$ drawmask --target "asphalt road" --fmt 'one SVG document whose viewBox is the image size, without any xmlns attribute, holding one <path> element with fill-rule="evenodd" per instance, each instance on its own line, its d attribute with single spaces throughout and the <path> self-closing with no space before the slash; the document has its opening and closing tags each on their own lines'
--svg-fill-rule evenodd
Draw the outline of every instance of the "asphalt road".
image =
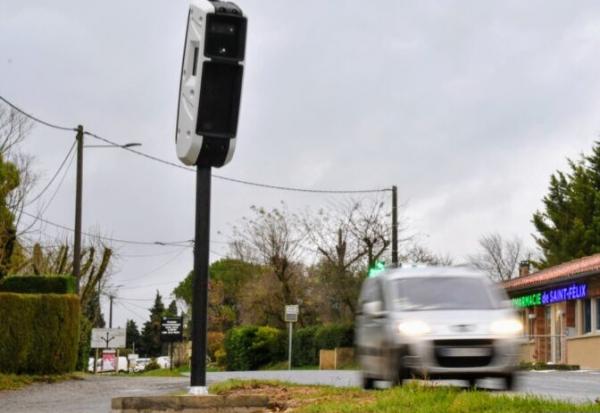
<svg viewBox="0 0 600 413">
<path fill-rule="evenodd" d="M 85 379 L 52 384 L 34 384 L 21 390 L 0 392 L 0 412 L 5 413 L 27 412 L 32 413 L 110 413 L 110 400 L 114 397 L 124 396 L 169 394 L 184 390 L 190 380 L 186 377 L 176 378 L 90 376 Z M 578 402 L 593 401 L 600 396 L 600 371 L 553 372 L 529 372 L 520 374 L 517 393 L 526 393 Z M 232 378 L 251 379 L 278 379 L 303 384 L 325 384 L 337 386 L 358 386 L 360 377 L 357 371 L 258 371 L 256 372 L 229 372 L 209 373 L 208 378 L 209 384 Z M 480 384 L 487 387 L 494 387 L 498 384 L 490 380 Z"/>
</svg>

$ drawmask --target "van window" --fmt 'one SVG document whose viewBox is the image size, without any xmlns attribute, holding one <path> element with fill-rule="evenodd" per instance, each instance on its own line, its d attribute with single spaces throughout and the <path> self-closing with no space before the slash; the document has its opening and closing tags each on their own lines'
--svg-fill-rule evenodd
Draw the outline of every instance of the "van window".
<svg viewBox="0 0 600 413">
<path fill-rule="evenodd" d="M 360 306 L 368 302 L 383 301 L 383 298 L 381 292 L 381 287 L 377 279 L 367 279 L 364 284 L 362 292 L 361 291 Z"/>
<path fill-rule="evenodd" d="M 469 277 L 412 277 L 395 280 L 394 284 L 394 307 L 399 310 L 408 311 L 438 310 L 443 309 L 451 310 L 456 309 L 492 309 L 500 307 L 500 301 L 489 284 L 479 278 Z"/>
</svg>

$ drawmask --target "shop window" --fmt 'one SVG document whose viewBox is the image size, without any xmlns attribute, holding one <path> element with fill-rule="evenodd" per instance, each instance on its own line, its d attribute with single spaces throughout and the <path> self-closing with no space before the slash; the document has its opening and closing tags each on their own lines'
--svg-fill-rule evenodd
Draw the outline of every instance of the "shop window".
<svg viewBox="0 0 600 413">
<path fill-rule="evenodd" d="M 590 333 L 591 331 L 591 318 L 592 314 L 591 307 L 591 300 L 589 299 L 584 299 L 583 302 L 583 333 Z"/>
</svg>

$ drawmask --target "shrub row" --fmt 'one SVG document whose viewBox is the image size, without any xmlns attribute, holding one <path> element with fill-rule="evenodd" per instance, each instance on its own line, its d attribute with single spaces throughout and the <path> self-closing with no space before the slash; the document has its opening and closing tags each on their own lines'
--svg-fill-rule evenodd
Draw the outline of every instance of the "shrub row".
<svg viewBox="0 0 600 413">
<path fill-rule="evenodd" d="M 288 341 L 286 332 L 271 327 L 241 326 L 228 331 L 224 339 L 225 361 L 225 367 L 229 370 L 254 370 L 266 365 L 283 361 L 287 359 L 287 351 Z M 349 324 L 332 324 L 321 326 L 314 326 L 298 329 L 293 334 L 293 366 L 299 366 L 318 365 L 319 350 L 353 346 L 353 326 Z"/>
<path fill-rule="evenodd" d="M 10 276 L 0 281 L 0 292 L 27 293 L 31 294 L 34 293 L 70 294 L 75 293 L 75 278 L 71 276 L 51 276 L 47 277 L 43 276 Z"/>
<path fill-rule="evenodd" d="M 324 349 L 332 349 L 342 347 L 353 347 L 354 333 L 354 328 L 352 324 L 331 324 L 320 326 L 313 326 L 299 329 L 294 332 L 293 341 L 293 358 L 292 362 L 294 366 L 313 366 L 319 364 L 319 350 Z"/>
<path fill-rule="evenodd" d="M 225 362 L 227 370 L 255 370 L 264 365 L 274 362 L 285 360 L 285 335 L 283 331 L 270 327 L 243 326 L 229 330 L 226 335 L 224 340 L 225 358 Z"/>
<path fill-rule="evenodd" d="M 7 373 L 53 374 L 73 371 L 77 362 L 78 350 L 80 314 L 79 299 L 76 295 L 68 294 L 28 294 L 6 293 L 2 292 L 0 296 L 0 371 Z"/>
</svg>

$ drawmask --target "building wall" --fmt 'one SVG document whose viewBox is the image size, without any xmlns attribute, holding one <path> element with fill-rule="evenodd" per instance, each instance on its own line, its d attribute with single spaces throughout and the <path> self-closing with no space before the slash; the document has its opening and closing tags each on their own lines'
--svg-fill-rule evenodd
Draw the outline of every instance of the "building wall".
<svg viewBox="0 0 600 413">
<path fill-rule="evenodd" d="M 567 364 L 578 365 L 582 368 L 589 369 L 600 369 L 600 335 L 585 335 L 587 336 L 575 337 L 571 337 L 567 338 Z"/>
<path fill-rule="evenodd" d="M 532 363 L 537 361 L 534 357 L 535 347 L 535 343 L 533 340 L 526 343 L 522 344 L 521 343 L 520 353 L 520 357 L 519 361 L 522 362 L 528 362 Z"/>
</svg>

